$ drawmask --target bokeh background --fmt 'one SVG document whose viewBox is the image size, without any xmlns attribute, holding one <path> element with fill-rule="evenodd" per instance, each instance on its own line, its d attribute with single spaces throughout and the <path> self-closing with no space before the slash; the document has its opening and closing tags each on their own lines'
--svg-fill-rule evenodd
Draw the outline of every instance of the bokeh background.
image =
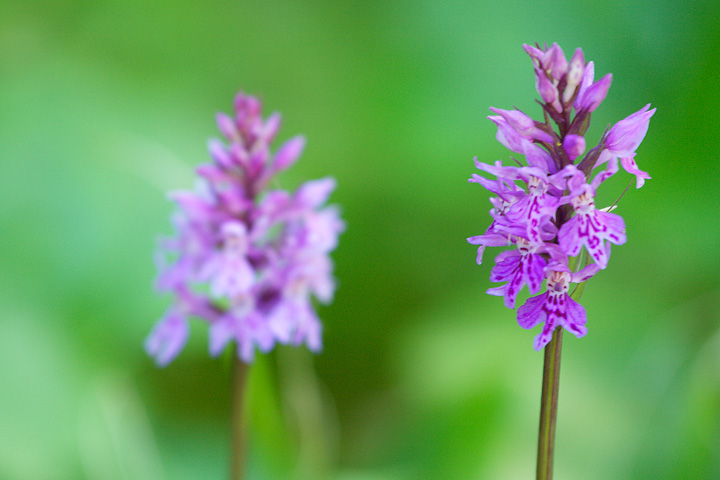
<svg viewBox="0 0 720 480">
<path fill-rule="evenodd" d="M 208 359 L 206 329 L 197 322 L 186 350 L 167 368 L 158 370 L 143 351 L 143 340 L 170 300 L 152 292 L 154 240 L 171 232 L 166 191 L 192 187 L 194 166 L 207 160 L 206 141 L 217 135 L 214 112 L 229 111 L 239 89 L 262 97 L 267 112 L 280 111 L 285 115 L 280 141 L 302 132 L 309 140 L 302 160 L 281 179 L 291 189 L 304 180 L 332 174 L 339 182 L 332 201 L 341 205 L 348 227 L 334 256 L 339 287 L 333 306 L 319 308 L 325 327 L 322 355 L 282 347 L 252 367 L 249 405 L 250 479 L 376 480 L 435 479 L 526 479 L 534 476 L 542 355 L 531 350 L 534 333 L 522 330 L 500 299 L 485 295 L 492 260 L 479 267 L 466 237 L 482 233 L 489 223 L 487 193 L 466 179 L 474 172 L 473 155 L 487 162 L 510 156 L 497 141 L 487 107 L 519 107 L 539 118 L 531 63 L 520 44 L 558 41 L 569 57 L 577 46 L 596 62 L 596 75 L 615 74 L 609 96 L 594 116 L 588 139 L 594 146 L 605 127 L 650 103 L 658 109 L 636 159 L 654 177 L 640 190 L 630 189 L 618 207 L 627 224 L 629 243 L 614 250 L 610 267 L 591 281 L 584 294 L 590 333 L 581 340 L 565 336 L 557 436 L 556 479 L 720 479 L 720 252 L 718 122 L 720 103 L 720 8 L 715 0 L 577 2 L 289 1 L 247 2 L 30 0 L 0 3 L 0 478 L 10 480 L 91 479 L 210 479 L 227 477 L 231 366 L 228 358 Z M 631 179 L 622 172 L 604 186 L 599 203 L 611 203 Z"/>
</svg>

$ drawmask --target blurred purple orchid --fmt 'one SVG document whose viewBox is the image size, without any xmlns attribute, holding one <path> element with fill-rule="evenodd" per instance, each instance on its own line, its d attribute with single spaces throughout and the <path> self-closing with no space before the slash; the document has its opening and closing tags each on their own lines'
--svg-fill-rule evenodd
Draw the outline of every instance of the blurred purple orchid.
<svg viewBox="0 0 720 480">
<path fill-rule="evenodd" d="M 145 341 L 146 350 L 160 366 L 167 365 L 181 352 L 189 336 L 188 317 L 198 317 L 210 325 L 210 353 L 218 356 L 231 341 L 236 343 L 238 357 L 247 363 L 253 361 L 255 349 L 266 353 L 277 343 L 299 345 L 304 343 L 313 351 L 320 351 L 322 328 L 311 301 L 311 295 L 324 303 L 331 302 L 334 293 L 333 264 L 328 254 L 336 248 L 338 236 L 346 228 L 335 206 L 323 206 L 336 186 L 332 178 L 306 182 L 294 196 L 283 190 L 268 190 L 267 186 L 277 173 L 290 167 L 301 155 L 305 142 L 304 137 L 294 137 L 272 154 L 270 148 L 280 126 L 280 115 L 274 114 L 263 121 L 260 102 L 256 98 L 239 93 L 235 99 L 234 117 L 217 114 L 218 127 L 229 143 L 211 140 L 209 150 L 214 162 L 197 167 L 202 186 L 196 191 L 175 193 L 170 196 L 180 207 L 174 218 L 177 235 L 160 243 L 157 289 L 174 294 L 174 304 Z"/>
</svg>

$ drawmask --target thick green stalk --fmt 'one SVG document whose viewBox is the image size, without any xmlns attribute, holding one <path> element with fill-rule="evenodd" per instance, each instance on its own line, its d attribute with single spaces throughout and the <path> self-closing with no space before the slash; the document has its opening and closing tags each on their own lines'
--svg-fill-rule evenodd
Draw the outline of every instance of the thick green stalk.
<svg viewBox="0 0 720 480">
<path fill-rule="evenodd" d="M 232 437 L 231 448 L 231 472 L 230 480 L 243 480 L 245 473 L 245 465 L 246 443 L 245 420 L 243 416 L 245 393 L 247 381 L 248 366 L 235 355 L 233 362 L 233 382 L 231 432 Z"/>
</svg>

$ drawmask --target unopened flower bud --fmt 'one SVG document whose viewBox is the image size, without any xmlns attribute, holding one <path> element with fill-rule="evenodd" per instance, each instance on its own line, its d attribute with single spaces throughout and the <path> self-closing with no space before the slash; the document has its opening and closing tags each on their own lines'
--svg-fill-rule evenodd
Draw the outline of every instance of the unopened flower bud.
<svg viewBox="0 0 720 480">
<path fill-rule="evenodd" d="M 530 143 L 530 140 L 521 135 L 512 127 L 508 123 L 501 115 L 486 117 L 498 126 L 498 130 L 495 138 L 503 145 L 510 150 L 517 153 L 524 153 L 526 144 Z"/>
<path fill-rule="evenodd" d="M 582 155 L 585 151 L 586 146 L 585 137 L 578 135 L 571 134 L 566 136 L 563 142 L 563 147 L 571 161 L 574 161 L 578 156 Z"/>
<path fill-rule="evenodd" d="M 576 99 L 574 105 L 576 110 L 580 110 L 580 106 L 583 98 L 587 90 L 592 84 L 594 80 L 594 62 L 590 61 L 585 67 L 581 82 Z"/>
<path fill-rule="evenodd" d="M 567 73 L 568 63 L 565 56 L 563 51 L 560 46 L 556 43 L 554 43 L 551 48 L 553 52 L 551 68 L 551 74 L 554 79 L 558 81 Z"/>
<path fill-rule="evenodd" d="M 305 137 L 299 136 L 290 140 L 281 146 L 275 155 L 273 165 L 273 171 L 276 172 L 283 170 L 294 164 L 301 154 L 305 146 Z"/>
<path fill-rule="evenodd" d="M 224 146 L 219 140 L 215 139 L 211 139 L 208 143 L 208 149 L 210 154 L 217 164 L 222 167 L 226 168 L 230 168 L 233 164 L 231 157 L 227 152 Z"/>
<path fill-rule="evenodd" d="M 238 133 L 237 129 L 232 119 L 227 115 L 223 113 L 218 113 L 216 116 L 216 120 L 218 128 L 227 139 L 232 141 L 237 139 Z"/>
<path fill-rule="evenodd" d="M 569 101 L 572 97 L 582 80 L 585 68 L 584 61 L 584 55 L 582 49 L 577 48 L 570 62 L 566 78 L 567 82 L 565 90 L 563 94 L 563 102 L 565 103 Z"/>
<path fill-rule="evenodd" d="M 277 113 L 273 113 L 268 117 L 266 121 L 262 127 L 262 136 L 265 142 L 270 143 L 273 141 L 279 129 L 281 122 L 281 115 Z"/>
<path fill-rule="evenodd" d="M 582 109 L 592 112 L 600 105 L 607 95 L 610 86 L 612 81 L 612 74 L 609 73 L 600 80 L 594 83 L 585 91 L 579 106 Z"/>
<path fill-rule="evenodd" d="M 531 45 L 523 44 L 523 48 L 526 52 L 531 58 L 536 65 L 540 65 L 545 52 Z"/>
<path fill-rule="evenodd" d="M 491 107 L 490 110 L 502 116 L 512 128 L 522 135 L 530 139 L 545 142 L 552 142 L 554 137 L 536 127 L 535 121 L 524 113 L 518 110 L 504 110 Z"/>
<path fill-rule="evenodd" d="M 557 100 L 558 100 L 558 92 L 556 87 L 547 77 L 544 71 L 538 68 L 535 69 L 536 83 L 536 88 L 541 97 L 548 105 L 552 105 L 556 111 L 561 112 L 562 108 Z"/>
</svg>

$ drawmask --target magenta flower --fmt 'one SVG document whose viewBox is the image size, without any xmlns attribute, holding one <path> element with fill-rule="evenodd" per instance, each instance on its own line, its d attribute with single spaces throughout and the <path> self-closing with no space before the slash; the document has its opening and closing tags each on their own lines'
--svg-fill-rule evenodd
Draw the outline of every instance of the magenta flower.
<svg viewBox="0 0 720 480">
<path fill-rule="evenodd" d="M 579 96 L 579 99 L 576 105 L 580 110 L 585 110 L 588 112 L 594 111 L 605 99 L 612 81 L 612 74 L 607 74 L 602 79 L 597 82 L 593 83 L 583 92 L 582 97 Z"/>
<path fill-rule="evenodd" d="M 634 155 L 636 150 L 646 135 L 649 125 L 650 118 L 654 115 L 656 109 L 649 110 L 650 104 L 646 104 L 640 111 L 634 113 L 617 123 L 609 130 L 605 139 L 605 147 L 614 155 L 618 157 L 626 157 Z"/>
<path fill-rule="evenodd" d="M 495 108 L 490 108 L 490 110 L 504 118 L 506 122 L 522 136 L 529 141 L 534 140 L 540 142 L 544 142 L 548 143 L 553 141 L 553 137 L 536 126 L 534 121 L 528 116 L 518 110 L 509 111 Z"/>
<path fill-rule="evenodd" d="M 218 298 L 226 297 L 234 298 L 247 293 L 254 282 L 254 272 L 246 257 L 248 248 L 247 229 L 243 223 L 236 221 L 229 221 L 221 225 L 221 238 L 222 248 L 212 253 L 199 275 L 201 279 L 210 283 L 210 291 L 213 297 Z"/>
<path fill-rule="evenodd" d="M 581 155 L 585 152 L 586 144 L 584 137 L 578 135 L 572 134 L 568 134 L 565 138 L 562 144 L 563 148 L 567 154 L 569 159 L 571 162 Z"/>
<path fill-rule="evenodd" d="M 494 122 L 498 127 L 496 138 L 500 143 L 513 152 L 524 154 L 526 145 L 531 144 L 531 140 L 518 133 L 501 115 L 487 116 L 487 118 Z"/>
<path fill-rule="evenodd" d="M 591 60 L 585 67 L 583 77 L 578 90 L 574 106 L 577 111 L 591 112 L 595 110 L 606 97 L 610 86 L 612 82 L 612 74 L 607 74 L 599 82 L 594 82 L 594 64 Z"/>
<path fill-rule="evenodd" d="M 533 345 L 534 349 L 539 351 L 551 340 L 553 332 L 558 327 L 562 327 L 579 338 L 587 334 L 585 309 L 568 295 L 570 282 L 580 283 L 587 280 L 595 274 L 598 270 L 595 265 L 590 265 L 580 272 L 572 274 L 565 263 L 558 263 L 552 262 L 545 270 L 547 281 L 547 291 L 540 295 L 529 299 L 524 305 L 519 308 L 517 317 L 519 325 L 523 328 L 530 329 L 541 323 L 545 323 L 542 330 L 535 338 Z"/>
<path fill-rule="evenodd" d="M 606 150 L 612 155 L 616 157 L 620 157 L 620 165 L 629 173 L 636 176 L 636 187 L 639 188 L 643 186 L 645 180 L 652 178 L 645 172 L 640 170 L 634 160 L 636 150 L 646 135 L 649 126 L 649 122 L 656 109 L 649 110 L 649 103 L 639 111 L 634 113 L 616 124 L 609 130 L 604 140 Z"/>
<path fill-rule="evenodd" d="M 577 87 L 582 81 L 585 70 L 584 55 L 581 48 L 577 48 L 569 64 L 566 80 L 566 87 L 563 94 L 563 102 L 568 103 L 576 91 Z"/>
<path fill-rule="evenodd" d="M 619 160 L 623 168 L 629 173 L 636 176 L 636 188 L 641 188 L 644 184 L 646 179 L 651 179 L 650 175 L 646 172 L 639 170 L 639 169 L 634 159 L 634 153 L 632 156 L 624 157 Z"/>
<path fill-rule="evenodd" d="M 241 93 L 236 96 L 234 116 L 217 114 L 218 127 L 228 142 L 227 146 L 216 139 L 208 144 L 213 162 L 197 167 L 202 186 L 196 191 L 176 193 L 170 196 L 180 208 L 173 218 L 177 236 L 160 242 L 157 289 L 174 294 L 174 305 L 146 340 L 146 350 L 162 367 L 172 361 L 184 347 L 188 336 L 188 317 L 196 317 L 209 324 L 209 350 L 212 355 L 219 355 L 231 341 L 235 343 L 238 357 L 248 364 L 253 360 L 255 349 L 266 353 L 278 343 L 297 345 L 305 344 L 313 351 L 320 351 L 322 327 L 311 301 L 313 296 L 323 303 L 331 302 L 335 287 L 329 253 L 336 248 L 338 236 L 345 228 L 336 207 L 324 206 L 336 183 L 330 178 L 304 183 L 294 195 L 282 190 L 268 190 L 267 186 L 277 173 L 290 167 L 301 155 L 305 142 L 303 137 L 294 137 L 271 154 L 270 147 L 280 125 L 280 115 L 274 114 L 263 121 L 260 102 L 255 98 Z"/>
<path fill-rule="evenodd" d="M 609 250 L 605 246 L 605 240 L 620 246 L 626 242 L 625 225 L 621 216 L 611 213 L 597 210 L 594 203 L 595 189 L 590 185 L 584 183 L 584 176 L 579 172 L 567 183 L 570 190 L 570 202 L 576 215 L 562 225 L 558 233 L 559 245 L 568 256 L 578 256 L 583 245 L 597 265 L 602 269 L 606 268 L 609 258 Z"/>
<path fill-rule="evenodd" d="M 595 207 L 595 193 L 603 182 L 618 172 L 620 166 L 635 177 L 638 189 L 650 176 L 635 164 L 636 151 L 646 134 L 650 119 L 655 111 L 647 106 L 614 125 L 593 149 L 585 144 L 591 113 L 605 100 L 613 77 L 609 73 L 596 82 L 594 62 L 585 63 L 582 49 L 576 49 L 569 63 L 557 43 L 549 47 L 523 45 L 524 49 L 532 59 L 537 89 L 542 100 L 543 120 L 538 122 L 519 110 L 490 109 L 495 115 L 487 117 L 497 125 L 497 139 L 510 150 L 525 157 L 526 165 L 505 165 L 500 161 L 490 164 L 474 161 L 481 174 L 473 174 L 470 181 L 481 185 L 492 193 L 491 225 L 484 234 L 469 237 L 467 242 L 478 246 L 477 264 L 481 263 L 485 248 L 498 246 L 511 248 L 499 254 L 491 271 L 490 280 L 502 284 L 487 291 L 489 295 L 503 296 L 506 307 L 514 308 L 519 293 L 526 284 L 531 294 L 541 292 L 543 279 L 547 281 L 546 291 L 528 300 L 518 310 L 518 321 L 523 328 L 531 328 L 540 323 L 545 325 L 533 344 L 538 351 L 551 340 L 554 329 L 561 327 L 580 337 L 587 333 L 585 309 L 568 295 L 569 284 L 586 282 L 592 275 L 608 266 L 611 244 L 622 245 L 627 241 L 624 220 L 618 215 Z M 585 249 L 590 266 L 571 268 L 571 258 L 580 256 Z"/>
<path fill-rule="evenodd" d="M 505 251 L 496 257 L 496 263 L 491 272 L 490 280 L 494 282 L 508 281 L 505 285 L 488 289 L 487 293 L 491 295 L 504 296 L 506 307 L 511 309 L 515 307 L 516 297 L 523 285 L 527 285 L 530 292 L 534 294 L 540 290 L 547 261 L 540 254 L 544 249 L 543 245 L 534 244 L 521 237 L 513 237 L 518 248 L 514 250 Z"/>
<path fill-rule="evenodd" d="M 145 347 L 148 353 L 155 358 L 158 366 L 164 366 L 171 362 L 179 353 L 184 347 L 189 335 L 189 326 L 186 318 L 182 313 L 177 310 L 170 310 L 166 316 L 155 327 L 152 333 L 146 340 Z"/>
</svg>

